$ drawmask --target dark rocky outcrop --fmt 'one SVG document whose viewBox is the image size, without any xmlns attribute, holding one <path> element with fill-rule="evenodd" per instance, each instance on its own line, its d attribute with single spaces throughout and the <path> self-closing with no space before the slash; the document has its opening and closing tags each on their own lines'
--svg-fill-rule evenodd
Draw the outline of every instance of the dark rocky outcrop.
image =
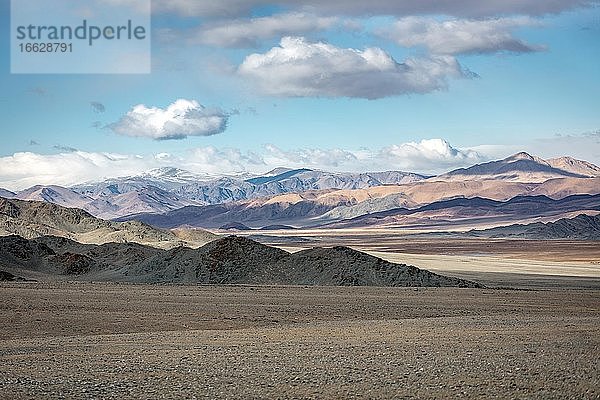
<svg viewBox="0 0 600 400">
<path fill-rule="evenodd" d="M 0 282 L 14 282 L 27 281 L 27 279 L 20 277 L 14 275 L 5 271 L 0 271 Z"/>
<path fill-rule="evenodd" d="M 316 248 L 293 253 L 261 244 L 246 238 L 231 236 L 211 242 L 198 249 L 180 247 L 169 250 L 163 250 L 132 243 L 112 243 L 101 245 L 85 245 L 63 238 L 46 237 L 29 240 L 13 236 L 0 239 L 0 265 L 7 263 L 24 271 L 34 271 L 46 273 L 49 278 L 66 274 L 75 279 L 119 281 L 147 283 L 257 284 L 284 285 L 363 286 L 432 286 L 479 287 L 476 283 L 459 279 L 445 277 L 408 265 L 391 263 L 347 247 Z"/>
</svg>

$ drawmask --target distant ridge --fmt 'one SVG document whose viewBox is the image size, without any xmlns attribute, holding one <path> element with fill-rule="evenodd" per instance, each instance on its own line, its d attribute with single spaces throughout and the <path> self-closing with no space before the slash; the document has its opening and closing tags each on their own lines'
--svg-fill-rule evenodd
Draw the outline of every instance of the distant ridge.
<svg viewBox="0 0 600 400">
<path fill-rule="evenodd" d="M 497 238 L 502 237 L 515 237 L 531 239 L 564 239 L 587 240 L 600 240 L 600 215 L 593 216 L 584 214 L 581 214 L 573 218 L 564 218 L 550 223 L 515 224 L 507 226 L 483 230 L 473 230 L 467 233 L 472 236 L 489 237 Z"/>
<path fill-rule="evenodd" d="M 259 185 L 271 182 L 275 182 L 290 178 L 296 175 L 306 172 L 310 172 L 313 170 L 307 169 L 297 169 L 295 170 L 288 170 L 277 174 L 272 176 L 257 177 L 255 178 L 248 179 L 245 181 L 253 184 Z M 276 172 L 278 171 L 274 170 L 270 173 Z"/>
<path fill-rule="evenodd" d="M 459 198 L 432 203 L 415 209 L 397 208 L 369 214 L 328 224 L 323 226 L 335 228 L 346 228 L 374 226 L 423 226 L 436 224 L 441 225 L 451 225 L 453 221 L 470 223 L 511 221 L 532 218 L 559 216 L 569 213 L 585 210 L 596 212 L 600 210 L 600 195 L 573 195 L 558 200 L 542 195 L 535 196 L 517 196 L 505 202 L 482 198 Z"/>
<path fill-rule="evenodd" d="M 275 225 L 270 225 L 264 226 L 260 228 L 259 229 L 263 231 L 278 230 L 292 230 L 296 229 L 295 227 L 287 225 L 283 225 L 273 224 Z"/>
<path fill-rule="evenodd" d="M 371 196 L 369 192 L 345 196 L 338 192 L 315 193 L 309 192 L 292 196 L 281 196 L 260 201 L 201 207 L 188 207 L 163 214 L 144 214 L 127 217 L 119 220 L 139 220 L 154 226 L 165 228 L 172 228 L 180 226 L 198 226 L 206 228 L 235 228 L 229 223 L 242 224 L 247 228 L 259 229 L 264 226 L 273 225 L 338 228 L 355 228 L 386 225 L 394 226 L 417 225 L 436 221 L 440 224 L 451 223 L 453 218 L 468 222 L 469 218 L 498 217 L 498 223 L 512 222 L 540 215 L 556 215 L 560 218 L 562 213 L 597 209 L 600 205 L 600 195 L 569 195 L 556 199 L 543 193 L 554 194 L 554 186 L 561 192 L 564 190 L 559 178 L 558 182 L 551 182 L 538 185 L 528 185 L 509 183 L 499 186 L 511 188 L 515 186 L 531 195 L 515 195 L 504 201 L 475 196 L 467 198 L 461 197 L 435 201 L 422 206 L 410 207 L 394 207 L 394 202 L 387 202 L 386 195 L 379 198 Z M 411 189 L 421 196 L 427 187 L 454 186 L 454 182 L 426 182 Z M 365 212 L 353 217 L 353 210 L 361 211 L 361 198 L 371 199 L 370 209 L 379 209 L 378 202 L 382 203 L 383 211 Z M 600 178 L 588 179 L 596 187 L 595 191 L 600 192 Z M 456 193 L 467 185 L 457 184 Z M 441 189 L 434 193 L 437 196 L 445 194 Z M 406 188 L 403 195 L 404 200 L 410 192 Z M 508 190 L 499 192 L 503 196 L 512 192 Z M 401 191 L 403 187 L 385 189 Z M 570 185 L 571 190 L 577 191 L 577 187 Z M 436 218 L 438 214 L 446 219 Z M 409 219 L 396 217 L 409 216 Z"/>
<path fill-rule="evenodd" d="M 220 230 L 224 230 L 245 231 L 249 231 L 253 229 L 249 227 L 248 226 L 238 222 L 232 222 L 226 224 L 219 227 Z"/>
<path fill-rule="evenodd" d="M 15 193 L 11 191 L 1 188 L 0 189 L 0 197 L 9 198 L 11 198 L 15 196 Z"/>
</svg>

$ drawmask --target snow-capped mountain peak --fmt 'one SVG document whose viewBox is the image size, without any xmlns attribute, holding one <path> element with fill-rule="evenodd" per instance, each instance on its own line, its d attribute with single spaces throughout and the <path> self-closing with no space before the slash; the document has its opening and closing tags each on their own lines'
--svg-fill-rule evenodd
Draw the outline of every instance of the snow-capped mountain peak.
<svg viewBox="0 0 600 400">
<path fill-rule="evenodd" d="M 198 174 L 185 170 L 173 167 L 162 167 L 160 168 L 156 168 L 137 176 L 144 179 L 152 179 L 165 180 L 171 182 L 180 182 L 182 183 L 195 182 L 203 180 L 208 180 L 216 178 L 216 175 L 206 174 Z"/>
</svg>

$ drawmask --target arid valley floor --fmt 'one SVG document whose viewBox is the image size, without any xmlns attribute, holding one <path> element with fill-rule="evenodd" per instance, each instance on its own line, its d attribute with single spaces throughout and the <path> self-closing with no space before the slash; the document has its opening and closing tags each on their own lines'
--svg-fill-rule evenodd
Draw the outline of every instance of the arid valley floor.
<svg viewBox="0 0 600 400">
<path fill-rule="evenodd" d="M 443 241 L 436 239 L 389 240 L 346 237 L 346 242 L 390 259 L 401 260 L 440 272 L 483 282 L 487 289 L 421 288 L 141 285 L 108 283 L 58 282 L 13 282 L 0 284 L 0 398 L 288 398 L 598 398 L 600 392 L 600 298 L 599 251 L 593 242 Z"/>
<path fill-rule="evenodd" d="M 280 232 L 274 231 L 258 238 L 261 242 L 280 247 L 292 252 L 314 246 L 345 245 L 371 254 L 389 261 L 412 264 L 443 275 L 474 280 L 490 287 L 531 288 L 589 288 L 600 289 L 600 247 L 598 241 L 574 240 L 534 240 L 446 237 L 447 234 L 431 232 L 420 234 L 414 234 L 391 229 L 349 229 L 347 230 L 304 230 Z"/>
</svg>

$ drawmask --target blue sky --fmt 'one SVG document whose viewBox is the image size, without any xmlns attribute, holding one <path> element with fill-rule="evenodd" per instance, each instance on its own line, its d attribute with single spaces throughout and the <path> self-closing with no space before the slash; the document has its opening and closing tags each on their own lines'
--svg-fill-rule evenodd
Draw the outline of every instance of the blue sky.
<svg viewBox="0 0 600 400">
<path fill-rule="evenodd" d="M 596 2 L 575 1 L 523 2 L 517 10 L 499 1 L 484 2 L 490 7 L 475 10 L 472 0 L 458 1 L 446 9 L 429 0 L 432 6 L 413 10 L 408 5 L 395 7 L 378 0 L 365 12 L 357 1 L 333 1 L 322 7 L 312 1 L 270 3 L 262 0 L 222 1 L 223 10 L 212 10 L 210 2 L 154 1 L 152 19 L 152 74 L 142 75 L 93 74 L 89 75 L 10 74 L 10 1 L 1 0 L 0 83 L 1 131 L 0 186 L 18 188 L 33 182 L 70 184 L 76 181 L 133 173 L 168 164 L 208 173 L 261 172 L 282 164 L 334 170 L 403 169 L 433 173 L 507 155 L 522 150 L 545 157 L 570 155 L 600 164 L 600 72 L 600 8 Z M 185 100 L 172 110 L 182 116 L 168 125 L 146 126 L 137 119 L 152 115 L 165 122 L 167 109 L 179 99 Z M 47 170 L 62 159 L 76 169 L 81 161 L 80 173 Z M 93 160 L 106 153 L 119 155 L 116 162 Z M 252 64 L 249 55 L 255 54 L 257 63 Z M 282 37 L 295 38 L 284 45 Z M 372 59 L 368 47 L 377 49 Z M 241 34 L 234 29 L 245 26 Z"/>
</svg>

